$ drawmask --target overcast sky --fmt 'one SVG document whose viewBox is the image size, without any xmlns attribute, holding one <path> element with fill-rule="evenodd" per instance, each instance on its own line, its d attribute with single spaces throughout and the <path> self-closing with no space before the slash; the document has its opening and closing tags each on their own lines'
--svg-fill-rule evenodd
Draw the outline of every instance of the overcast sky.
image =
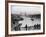
<svg viewBox="0 0 46 37">
<path fill-rule="evenodd" d="M 40 8 L 42 7 L 38 6 L 22 6 L 18 5 L 14 6 L 12 4 L 11 8 L 12 8 L 11 12 L 12 10 L 12 14 L 21 14 L 19 13 L 24 14 L 26 13 L 27 15 L 32 14 L 40 14 L 41 9 Z"/>
</svg>

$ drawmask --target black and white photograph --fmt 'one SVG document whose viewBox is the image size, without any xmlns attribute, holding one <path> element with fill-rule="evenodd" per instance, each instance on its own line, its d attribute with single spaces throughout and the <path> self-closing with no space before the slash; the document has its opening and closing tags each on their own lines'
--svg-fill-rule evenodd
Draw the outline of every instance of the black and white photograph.
<svg viewBox="0 0 46 37">
<path fill-rule="evenodd" d="M 8 24 L 8 28 L 9 34 L 23 34 L 26 33 L 24 34 L 29 33 L 39 33 L 43 32 L 43 5 L 41 4 L 32 4 L 20 3 L 8 3 L 8 13 L 9 11 L 8 16 L 8 21 L 9 19 Z"/>
<path fill-rule="evenodd" d="M 40 30 L 41 28 L 41 15 L 40 10 L 40 6 L 22 6 L 20 5 L 16 6 L 18 5 L 15 5 L 11 6 L 11 31 L 23 31 L 36 30 Z M 31 14 L 31 12 L 32 12 L 32 13 Z"/>
</svg>

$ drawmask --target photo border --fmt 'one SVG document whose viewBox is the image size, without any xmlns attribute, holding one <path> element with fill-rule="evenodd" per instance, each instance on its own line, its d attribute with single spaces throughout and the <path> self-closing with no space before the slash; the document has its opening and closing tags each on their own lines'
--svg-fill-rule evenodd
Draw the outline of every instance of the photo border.
<svg viewBox="0 0 46 37">
<path fill-rule="evenodd" d="M 8 1 L 6 0 L 5 3 L 5 36 L 8 37 L 6 36 L 18 36 L 29 35 L 36 35 L 45 34 L 45 3 L 43 2 L 33 2 L 21 1 Z M 21 3 L 32 4 L 42 4 L 43 6 L 43 32 L 39 33 L 34 33 L 22 34 L 11 34 L 9 35 L 8 32 L 8 3 Z"/>
</svg>

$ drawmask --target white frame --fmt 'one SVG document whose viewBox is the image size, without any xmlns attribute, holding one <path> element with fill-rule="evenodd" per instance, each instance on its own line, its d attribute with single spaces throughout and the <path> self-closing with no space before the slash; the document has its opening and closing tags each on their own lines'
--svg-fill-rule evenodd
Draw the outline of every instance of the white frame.
<svg viewBox="0 0 46 37">
<path fill-rule="evenodd" d="M 9 11 L 8 16 L 8 34 L 22 34 L 26 33 L 24 34 L 29 33 L 39 33 L 43 32 L 43 5 L 41 4 L 37 4 L 39 5 L 35 4 L 26 4 L 14 3 L 8 3 L 8 13 Z M 41 30 L 37 30 L 31 31 L 33 30 L 29 31 L 11 31 L 11 12 L 10 8 L 11 10 L 11 5 L 29 5 L 33 6 L 31 5 L 39 6 L 40 5 L 41 7 Z"/>
</svg>

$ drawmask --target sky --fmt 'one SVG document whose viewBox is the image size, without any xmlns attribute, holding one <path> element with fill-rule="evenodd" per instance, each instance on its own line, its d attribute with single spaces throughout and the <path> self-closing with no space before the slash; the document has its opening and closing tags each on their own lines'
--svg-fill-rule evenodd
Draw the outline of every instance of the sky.
<svg viewBox="0 0 46 37">
<path fill-rule="evenodd" d="M 40 6 L 28 6 L 16 5 L 12 5 L 11 8 L 12 14 L 20 14 L 20 13 L 24 15 L 26 12 L 27 15 L 32 14 L 40 14 L 41 8 Z"/>
</svg>

